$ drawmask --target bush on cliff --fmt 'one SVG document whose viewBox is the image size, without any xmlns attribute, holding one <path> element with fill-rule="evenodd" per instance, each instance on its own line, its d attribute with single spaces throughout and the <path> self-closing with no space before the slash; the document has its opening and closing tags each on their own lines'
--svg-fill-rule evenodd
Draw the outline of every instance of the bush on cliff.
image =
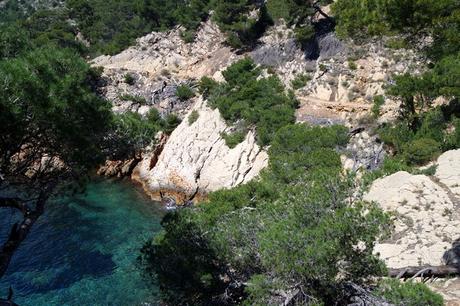
<svg viewBox="0 0 460 306">
<path fill-rule="evenodd" d="M 209 103 L 211 107 L 218 108 L 222 116 L 227 122 L 231 124 L 239 122 L 246 126 L 255 126 L 257 134 L 257 140 L 258 144 L 264 146 L 269 144 L 277 130 L 282 127 L 295 121 L 294 113 L 298 103 L 292 94 L 287 94 L 280 80 L 275 76 L 271 76 L 266 78 L 261 76 L 262 71 L 250 58 L 245 58 L 229 66 L 223 73 L 225 81 L 216 86 L 210 87 Z"/>
<path fill-rule="evenodd" d="M 395 150 L 397 160 L 402 160 L 410 165 L 425 163 L 435 157 L 439 152 L 460 147 L 449 127 L 455 126 L 460 114 L 458 103 L 460 96 L 460 41 L 457 33 L 460 28 L 460 6 L 457 0 L 445 0 L 441 1 L 429 0 L 418 1 L 404 0 L 400 1 L 360 0 L 338 0 L 332 6 L 337 22 L 337 33 L 342 36 L 347 36 L 361 40 L 383 35 L 396 36 L 391 39 L 405 39 L 406 46 L 414 46 L 425 53 L 425 57 L 429 60 L 426 71 L 417 75 L 405 74 L 393 76 L 393 81 L 387 88 L 387 94 L 401 103 L 399 120 L 392 124 L 386 124 L 378 130 L 383 141 Z M 441 97 L 448 101 L 446 105 L 433 109 L 434 100 Z"/>
</svg>

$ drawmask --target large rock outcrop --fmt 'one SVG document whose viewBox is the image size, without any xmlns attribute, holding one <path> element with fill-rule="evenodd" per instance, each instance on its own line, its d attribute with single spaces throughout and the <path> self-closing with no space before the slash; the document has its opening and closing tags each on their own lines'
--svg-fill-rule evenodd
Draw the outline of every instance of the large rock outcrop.
<svg viewBox="0 0 460 306">
<path fill-rule="evenodd" d="M 448 264 L 460 266 L 460 149 L 446 152 L 440 156 L 437 162 L 437 168 L 435 176 L 415 175 L 405 172 L 398 172 L 392 175 L 376 180 L 372 185 L 369 192 L 365 196 L 365 200 L 377 202 L 383 209 L 392 213 L 394 218 L 394 231 L 389 239 L 378 244 L 375 249 L 390 268 L 399 268 L 411 266 L 438 265 Z M 456 279 L 440 283 L 433 283 L 432 286 L 445 297 L 446 301 L 451 302 L 455 301 L 460 302 L 460 280 Z"/>
<path fill-rule="evenodd" d="M 365 197 L 367 201 L 375 201 L 385 210 L 393 213 L 395 218 L 395 228 L 392 238 L 377 245 L 376 250 L 391 268 L 426 265 L 441 265 L 445 262 L 444 254 L 451 249 L 456 240 L 460 239 L 460 195 L 458 187 L 460 183 L 460 149 L 447 152 L 440 156 L 437 162 L 437 170 L 434 176 L 416 175 L 401 171 L 389 176 L 376 180 Z"/>
<path fill-rule="evenodd" d="M 460 150 L 445 152 L 438 160 L 436 174 L 431 177 L 423 175 L 413 175 L 406 172 L 399 172 L 384 178 L 375 181 L 365 199 L 369 201 L 375 201 L 384 209 L 394 214 L 395 226 L 392 238 L 377 245 L 376 250 L 392 269 L 410 266 L 433 265 L 440 265 L 446 263 L 457 263 L 460 256 L 454 249 L 460 238 L 460 196 L 458 186 L 460 182 Z"/>
<path fill-rule="evenodd" d="M 230 188 L 253 179 L 268 162 L 268 154 L 258 146 L 253 132 L 249 132 L 244 141 L 231 150 L 220 135 L 229 130 L 217 109 L 213 110 L 207 106 L 205 101 L 199 99 L 193 109 L 197 111 L 199 115 L 198 119 L 191 124 L 185 119 L 175 130 L 171 135 L 159 156 L 147 155 L 134 170 L 133 179 L 141 183 L 153 199 L 159 200 L 166 197 L 173 198 L 179 203 L 192 199 L 198 199 L 208 192 L 223 188 Z"/>
</svg>

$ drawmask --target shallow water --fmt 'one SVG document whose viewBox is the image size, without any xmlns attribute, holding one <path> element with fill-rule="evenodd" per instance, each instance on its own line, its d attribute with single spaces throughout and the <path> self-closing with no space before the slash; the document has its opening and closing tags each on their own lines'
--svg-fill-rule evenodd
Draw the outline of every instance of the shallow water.
<svg viewBox="0 0 460 306">
<path fill-rule="evenodd" d="M 160 220 L 163 213 L 160 207 L 148 199 L 129 183 L 108 181 L 90 182 L 84 194 L 57 198 L 49 202 L 45 213 L 37 222 L 29 235 L 14 256 L 6 275 L 0 281 L 0 297 L 6 297 L 9 285 L 14 288 L 14 301 L 22 306 L 87 305 L 158 305 L 158 287 L 142 277 L 142 270 L 137 261 L 142 244 L 161 229 Z M 0 241 L 4 241 L 11 224 L 19 217 L 14 211 L 2 209 L 0 213 Z"/>
</svg>

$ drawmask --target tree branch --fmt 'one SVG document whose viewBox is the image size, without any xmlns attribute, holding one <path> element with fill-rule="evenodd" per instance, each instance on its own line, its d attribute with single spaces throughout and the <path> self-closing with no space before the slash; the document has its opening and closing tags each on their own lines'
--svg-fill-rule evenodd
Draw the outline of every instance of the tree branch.
<svg viewBox="0 0 460 306">
<path fill-rule="evenodd" d="M 389 269 L 389 276 L 393 278 L 408 278 L 413 277 L 411 278 L 424 277 L 439 277 L 443 278 L 455 275 L 460 275 L 460 269 L 456 267 L 450 266 L 427 266 L 423 267 L 408 267 L 397 269 Z"/>
<path fill-rule="evenodd" d="M 23 215 L 27 213 L 26 212 L 30 210 L 28 206 L 26 205 L 24 201 L 18 198 L 0 198 L 0 208 L 14 208 L 19 210 Z"/>
<path fill-rule="evenodd" d="M 0 207 L 11 207 L 19 209 L 23 214 L 23 219 L 21 223 L 15 223 L 12 227 L 10 233 L 6 242 L 5 242 L 0 250 L 0 278 L 4 275 L 8 267 L 12 257 L 20 245 L 26 238 L 32 227 L 38 218 L 43 214 L 44 210 L 45 204 L 51 194 L 54 185 L 40 191 L 40 193 L 35 205 L 35 210 L 31 210 L 24 202 L 14 198 L 10 198 L 0 199 Z"/>
<path fill-rule="evenodd" d="M 319 4 L 320 1 L 316 1 L 313 5 L 313 7 L 316 11 L 318 13 L 327 19 L 331 20 L 331 17 L 324 12 L 321 8 Z"/>
</svg>

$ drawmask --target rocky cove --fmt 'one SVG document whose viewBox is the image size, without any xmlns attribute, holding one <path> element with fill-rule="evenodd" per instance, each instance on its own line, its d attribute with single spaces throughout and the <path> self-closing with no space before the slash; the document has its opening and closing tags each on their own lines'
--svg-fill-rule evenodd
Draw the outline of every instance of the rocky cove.
<svg viewBox="0 0 460 306">
<path fill-rule="evenodd" d="M 0 292 L 0 305 L 177 305 L 392 306 L 460 306 L 460 108 L 458 39 L 452 29 L 458 28 L 460 6 L 453 0 L 426 6 L 409 1 L 345 0 L 300 1 L 282 0 L 256 1 L 164 1 L 6 0 L 0 2 L 0 101 L 0 228 Z"/>
<path fill-rule="evenodd" d="M 234 129 L 225 122 L 218 110 L 210 107 L 205 99 L 198 97 L 183 101 L 175 96 L 175 88 L 183 83 L 194 87 L 200 77 L 209 76 L 222 81 L 221 71 L 240 58 L 250 57 L 258 64 L 274 70 L 284 84 L 289 85 L 301 70 L 312 74 L 311 80 L 294 92 L 301 103 L 296 113 L 297 122 L 323 125 L 344 124 L 350 129 L 352 137 L 342 156 L 343 168 L 353 171 L 378 169 L 387 153 L 380 139 L 370 132 L 369 119 L 373 96 L 384 94 L 384 86 L 393 74 L 421 68 L 419 56 L 409 50 L 400 51 L 386 48 L 381 40 L 358 46 L 338 40 L 332 32 L 319 33 L 309 48 L 302 51 L 292 38 L 292 32 L 282 23 L 270 29 L 260 40 L 260 46 L 248 53 L 236 53 L 222 43 L 225 38 L 216 25 L 208 20 L 198 31 L 196 41 L 187 45 L 180 39 L 180 28 L 164 33 L 153 33 L 139 39 L 136 45 L 117 55 L 95 58 L 93 65 L 103 67 L 106 80 L 104 95 L 114 101 L 114 111 L 133 110 L 143 114 L 153 107 L 164 113 L 179 113 L 183 120 L 170 136 L 158 134 L 156 144 L 142 153 L 142 157 L 134 161 L 122 162 L 107 162 L 98 173 L 108 176 L 130 176 L 132 180 L 140 184 L 152 199 L 181 205 L 205 200 L 207 193 L 224 188 L 231 188 L 255 179 L 270 162 L 266 150 L 258 146 L 254 131 L 249 131 L 243 141 L 233 148 L 227 146 L 221 135 Z M 365 195 L 365 200 L 376 202 L 394 217 L 394 230 L 390 238 L 377 244 L 375 250 L 390 268 L 421 266 L 457 265 L 460 259 L 459 239 L 460 218 L 459 212 L 460 195 L 457 189 L 460 181 L 460 150 L 445 152 L 434 164 L 437 170 L 433 175 L 416 175 L 400 172 L 375 181 Z M 455 279 L 446 281 L 433 281 L 430 286 L 442 294 L 449 305 L 455 305 L 460 299 L 460 281 Z M 379 123 L 391 121 L 396 118 L 399 106 L 397 101 L 388 97 L 380 110 Z M 147 102 L 142 105 L 118 99 L 125 94 L 140 96 Z M 122 81 L 127 72 L 135 77 L 136 83 L 130 87 Z M 191 123 L 188 119 L 194 111 L 199 117 Z M 352 54 L 357 67 L 351 67 L 349 58 Z"/>
</svg>

